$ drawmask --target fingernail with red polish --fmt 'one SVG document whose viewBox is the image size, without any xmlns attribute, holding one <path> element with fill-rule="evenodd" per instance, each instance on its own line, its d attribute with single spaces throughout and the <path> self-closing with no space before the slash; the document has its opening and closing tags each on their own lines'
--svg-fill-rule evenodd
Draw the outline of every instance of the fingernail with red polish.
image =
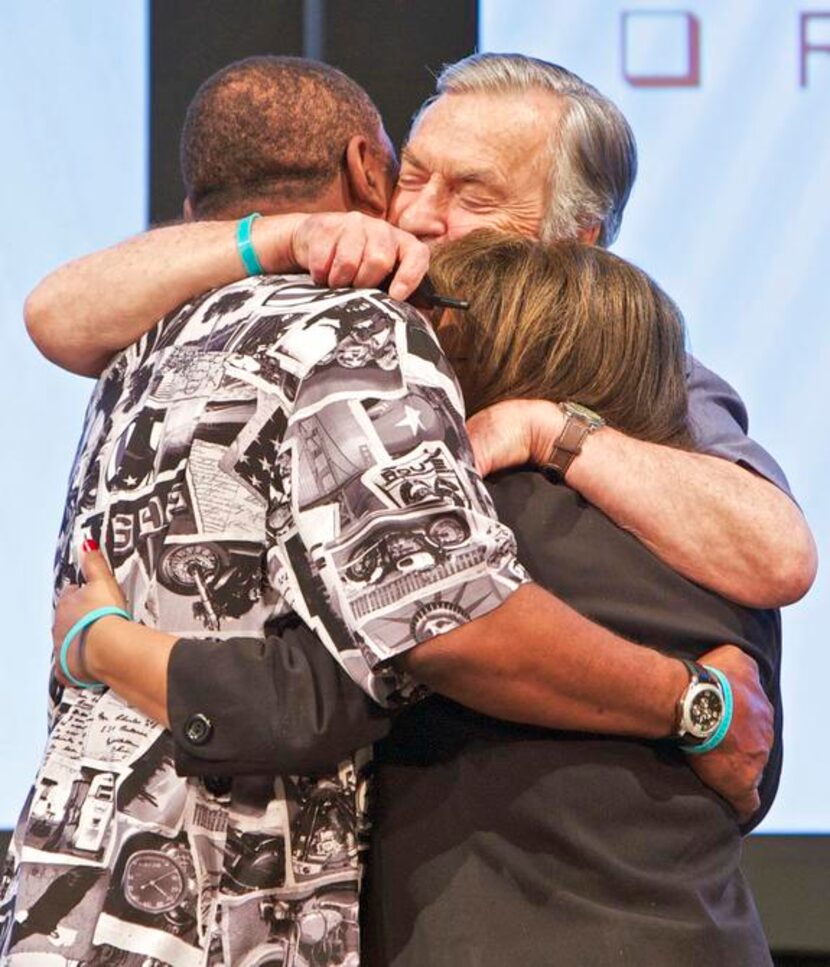
<svg viewBox="0 0 830 967">
<path fill-rule="evenodd" d="M 93 539 L 89 538 L 89 539 L 84 540 L 82 547 L 82 551 L 86 553 L 99 550 L 99 546 L 97 542 Z"/>
</svg>

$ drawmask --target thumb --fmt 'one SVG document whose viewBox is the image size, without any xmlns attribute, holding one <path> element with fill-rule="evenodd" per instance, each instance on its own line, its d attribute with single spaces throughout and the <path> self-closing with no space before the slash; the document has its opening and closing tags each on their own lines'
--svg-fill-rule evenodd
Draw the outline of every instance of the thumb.
<svg viewBox="0 0 830 967">
<path fill-rule="evenodd" d="M 735 807 L 741 822 L 748 822 L 760 807 L 761 803 L 759 794 L 757 789 L 744 795 L 735 803 Z"/>
<path fill-rule="evenodd" d="M 489 444 L 489 436 L 485 419 L 479 418 L 482 413 L 477 413 L 466 422 L 467 429 L 476 469 L 482 478 L 489 473 L 492 462 Z"/>
<path fill-rule="evenodd" d="M 81 571 L 87 583 L 103 581 L 113 585 L 117 585 L 113 574 L 96 541 L 89 539 L 84 541 L 82 548 L 81 563 Z"/>
</svg>

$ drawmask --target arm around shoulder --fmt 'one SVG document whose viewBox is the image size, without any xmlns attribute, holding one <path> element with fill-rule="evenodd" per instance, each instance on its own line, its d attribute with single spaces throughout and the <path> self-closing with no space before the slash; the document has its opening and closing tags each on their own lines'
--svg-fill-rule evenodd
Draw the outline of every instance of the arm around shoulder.
<svg viewBox="0 0 830 967">
<path fill-rule="evenodd" d="M 811 587 L 817 570 L 817 549 L 804 515 L 791 498 L 770 481 L 739 465 L 716 456 L 680 450 L 639 441 L 607 428 L 588 440 L 583 455 L 574 463 L 567 482 L 621 526 L 636 534 L 657 556 L 683 575 L 742 605 L 763 608 L 784 606 L 800 599 Z"/>
<path fill-rule="evenodd" d="M 194 222 L 158 228 L 63 265 L 43 279 L 27 298 L 24 313 L 28 333 L 43 355 L 58 366 L 81 375 L 98 376 L 114 353 L 136 341 L 167 313 L 211 289 L 238 281 L 247 275 L 236 242 L 237 221 Z M 317 282 L 340 286 L 353 283 L 367 287 L 393 275 L 390 290 L 403 299 L 413 291 L 428 267 L 428 248 L 413 237 L 396 229 L 381 220 L 354 213 L 285 213 L 258 218 L 253 226 L 253 241 L 265 274 L 308 269 Z"/>
<path fill-rule="evenodd" d="M 813 584 L 817 567 L 817 548 L 804 515 L 789 495 L 770 481 L 739 464 L 716 456 L 641 441 L 607 427 L 587 437 L 581 453 L 568 470 L 566 482 L 623 528 L 634 534 L 658 557 L 682 575 L 742 605 L 762 608 L 779 607 L 799 600 Z M 510 400 L 476 414 L 468 424 L 479 470 L 484 474 L 524 463 L 545 464 L 565 422 L 558 404 L 542 400 Z"/>
</svg>

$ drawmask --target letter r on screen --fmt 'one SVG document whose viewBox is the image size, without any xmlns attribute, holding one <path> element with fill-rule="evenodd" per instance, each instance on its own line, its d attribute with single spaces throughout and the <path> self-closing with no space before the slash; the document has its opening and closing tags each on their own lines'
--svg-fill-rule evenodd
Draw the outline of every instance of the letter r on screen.
<svg viewBox="0 0 830 967">
<path fill-rule="evenodd" d="M 814 11 L 800 14 L 800 86 L 803 88 L 808 86 L 807 68 L 809 54 L 818 52 L 830 54 L 830 29 L 826 30 L 821 42 L 817 42 L 817 38 L 813 35 L 812 41 L 810 35 L 810 22 L 816 20 L 827 20 L 830 28 L 830 11 Z"/>
</svg>

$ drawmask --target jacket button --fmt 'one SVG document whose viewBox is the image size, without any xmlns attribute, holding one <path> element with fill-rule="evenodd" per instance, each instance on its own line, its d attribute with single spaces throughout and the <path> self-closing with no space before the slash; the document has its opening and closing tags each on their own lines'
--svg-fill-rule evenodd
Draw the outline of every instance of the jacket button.
<svg viewBox="0 0 830 967">
<path fill-rule="evenodd" d="M 191 716 L 187 721 L 184 728 L 184 733 L 187 740 L 192 744 L 197 746 L 202 745 L 208 742 L 212 736 L 213 732 L 213 726 L 209 718 L 200 712 Z"/>
<path fill-rule="evenodd" d="M 232 777 L 211 775 L 203 777 L 203 784 L 206 790 L 213 795 L 219 797 L 225 796 L 230 792 L 232 785 Z"/>
</svg>

